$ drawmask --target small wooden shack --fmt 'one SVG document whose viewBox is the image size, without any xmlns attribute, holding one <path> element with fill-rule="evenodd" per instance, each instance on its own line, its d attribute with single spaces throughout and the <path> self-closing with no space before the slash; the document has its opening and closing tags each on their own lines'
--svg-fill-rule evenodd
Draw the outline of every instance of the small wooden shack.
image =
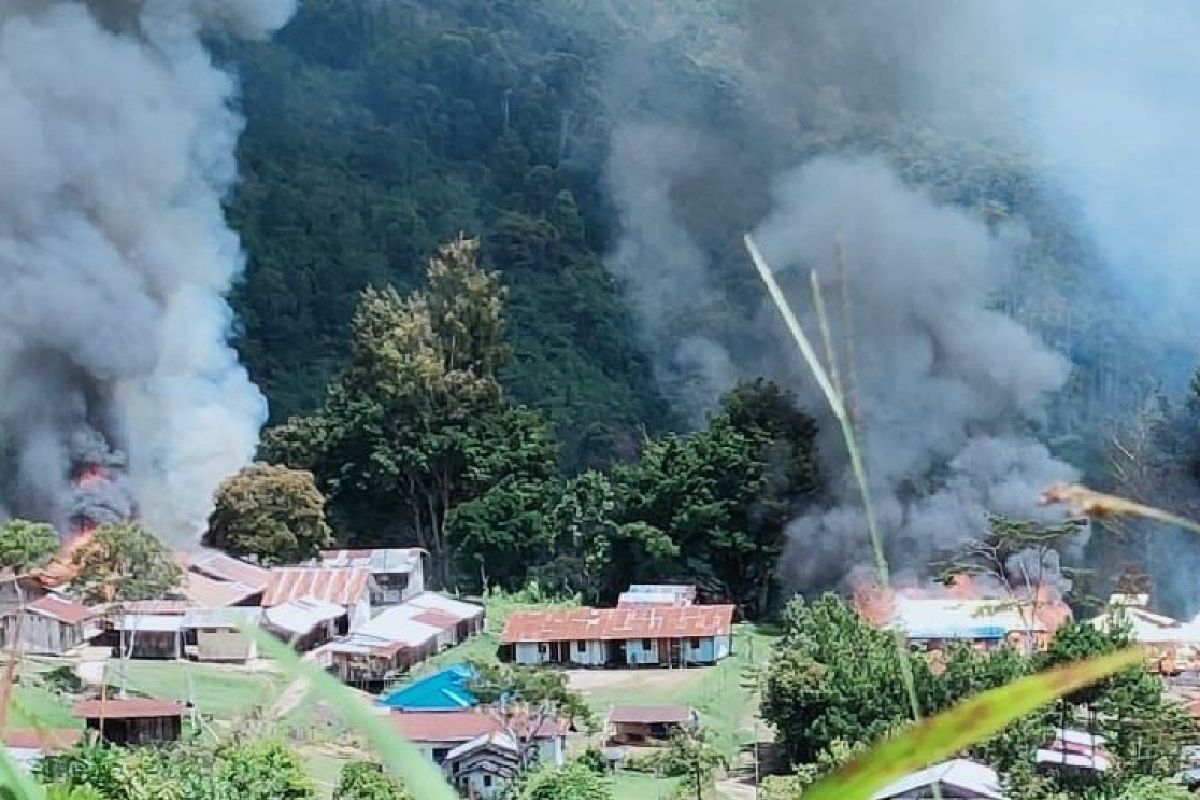
<svg viewBox="0 0 1200 800">
<path fill-rule="evenodd" d="M 98 614 L 82 604 L 51 594 L 46 594 L 25 606 L 23 611 L 14 610 L 4 616 L 0 640 L 4 647 L 12 647 L 19 636 L 24 653 L 58 655 L 81 645 L 98 631 L 94 623 Z"/>
<path fill-rule="evenodd" d="M 242 626 L 256 626 L 262 615 L 261 609 L 252 607 L 228 607 L 230 608 L 195 609 L 185 615 L 183 625 L 186 639 L 195 638 L 194 658 L 199 661 L 240 663 L 258 658 L 257 643 L 240 631 Z"/>
<path fill-rule="evenodd" d="M 610 743 L 621 745 L 651 744 L 668 741 L 674 731 L 684 728 L 693 722 L 693 716 L 687 707 L 676 705 L 615 705 L 610 714 L 608 720 L 608 733 Z"/>
<path fill-rule="evenodd" d="M 74 716 L 84 719 L 87 729 L 97 731 L 101 739 L 115 745 L 140 746 L 165 744 L 179 741 L 182 734 L 182 719 L 187 709 L 183 704 L 173 701 L 143 698 L 103 699 L 83 700 L 75 704 L 73 711 Z"/>
</svg>

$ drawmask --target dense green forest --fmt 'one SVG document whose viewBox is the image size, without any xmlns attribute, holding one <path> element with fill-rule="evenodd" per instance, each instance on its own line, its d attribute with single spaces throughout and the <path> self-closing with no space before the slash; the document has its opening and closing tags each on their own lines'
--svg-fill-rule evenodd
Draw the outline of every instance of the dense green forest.
<svg viewBox="0 0 1200 800">
<path fill-rule="evenodd" d="M 358 292 L 368 285 L 414 286 L 436 244 L 461 232 L 484 238 L 484 261 L 502 269 L 509 294 L 514 357 L 502 378 L 514 398 L 548 414 L 564 444 L 562 462 L 571 470 L 631 455 L 639 430 L 669 427 L 670 411 L 658 397 L 616 284 L 602 264 L 607 219 L 598 178 L 603 130 L 588 88 L 592 42 L 537 3 L 473 2 L 364 4 L 313 0 L 273 42 L 229 53 L 241 78 L 247 123 L 238 154 L 244 178 L 229 210 L 249 255 L 248 275 L 234 297 L 241 324 L 240 348 L 253 376 L 268 394 L 275 421 L 314 406 L 347 354 L 347 330 Z"/>
<path fill-rule="evenodd" d="M 1116 486 L 1111 431 L 1137 420 L 1162 385 L 1163 364 L 1181 364 L 1187 357 L 1132 334 L 1137 322 L 1119 312 L 1118 289 L 1098 276 L 1099 257 L 1080 230 L 1077 207 L 1039 177 L 1044 166 L 1027 153 L 962 133 L 897 101 L 894 62 L 856 41 L 835 3 L 816 2 L 772 28 L 769 16 L 723 3 L 676 3 L 652 13 L 634 3 L 579 4 L 566 0 L 355 3 L 309 0 L 273 41 L 251 45 L 217 42 L 219 59 L 239 77 L 246 127 L 237 153 L 243 177 L 227 208 L 248 255 L 247 270 L 233 297 L 241 356 L 269 398 L 272 424 L 318 411 L 352 355 L 351 321 L 364 287 L 405 292 L 420 286 L 428 257 L 460 234 L 481 239 L 481 265 L 501 271 L 508 355 L 495 376 L 505 402 L 545 418 L 554 475 L 539 467 L 537 481 L 571 481 L 593 469 L 614 481 L 613 465 L 637 463 L 648 437 L 720 425 L 717 396 L 695 398 L 688 382 L 662 381 L 663 344 L 699 332 L 744 355 L 743 376 L 769 374 L 777 343 L 749 324 L 763 300 L 739 240 L 762 217 L 773 173 L 823 153 L 882 154 L 904 180 L 975 214 L 995 228 L 1019 219 L 1030 237 L 1017 273 L 993 302 L 1072 360 L 1070 380 L 1051 400 L 1033 433 L 1095 484 Z M 644 117 L 701 131 L 717 154 L 670 187 L 680 222 L 713 269 L 708 301 L 680 303 L 638 315 L 629 285 L 639 276 L 605 268 L 620 236 L 609 169 L 617 128 Z M 356 513 L 317 471 L 339 538 L 352 541 L 419 541 L 390 504 L 359 497 Z M 482 499 L 469 491 L 457 499 L 477 501 L 453 516 L 461 526 L 528 507 L 529 496 Z M 1095 538 L 1093 559 L 1117 569 L 1129 555 L 1125 546 Z M 1134 555 L 1145 564 L 1170 554 L 1151 543 Z M 732 40 L 734 17 L 756 41 Z M 482 578 L 477 563 L 462 563 L 459 569 Z M 434 515 L 448 520 L 453 501 Z"/>
</svg>

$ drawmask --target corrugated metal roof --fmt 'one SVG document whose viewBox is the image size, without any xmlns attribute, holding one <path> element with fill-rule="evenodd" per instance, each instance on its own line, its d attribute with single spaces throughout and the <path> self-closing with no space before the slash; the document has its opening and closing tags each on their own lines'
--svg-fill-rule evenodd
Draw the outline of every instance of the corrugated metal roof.
<svg viewBox="0 0 1200 800">
<path fill-rule="evenodd" d="M 502 643 L 649 638 L 685 638 L 723 635 L 731 633 L 734 608 L 731 604 L 705 606 L 665 607 L 585 608 L 562 610 L 516 612 L 507 619 L 501 638 Z"/>
<path fill-rule="evenodd" d="M 83 737 L 83 731 L 76 729 L 42 730 L 34 729 L 15 729 L 6 727 L 0 734 L 0 740 L 6 747 L 36 750 L 47 752 L 66 749 L 80 742 Z"/>
<path fill-rule="evenodd" d="M 221 608 L 195 609 L 190 611 L 184 616 L 182 625 L 183 629 L 208 628 L 216 628 L 233 629 L 243 625 L 250 625 L 257 624 L 262 617 L 263 609 L 256 607 L 219 607 Z"/>
<path fill-rule="evenodd" d="M 630 586 L 628 590 L 620 594 L 617 603 L 618 607 L 635 607 L 641 605 L 649 605 L 684 606 L 694 604 L 697 593 L 696 586 L 686 585 L 644 585 L 636 584 Z"/>
<path fill-rule="evenodd" d="M 396 548 L 388 549 L 359 549 L 325 550 L 320 552 L 320 556 L 325 566 L 367 568 L 374 574 L 399 574 L 411 572 L 419 563 L 425 551 L 419 548 Z"/>
<path fill-rule="evenodd" d="M 173 701 L 143 698 L 110 699 L 102 700 L 97 699 L 78 701 L 73 708 L 73 716 L 87 718 L 125 719 L 182 716 L 187 709 L 183 704 Z"/>
<path fill-rule="evenodd" d="M 193 557 L 190 562 L 189 569 L 213 579 L 243 584 L 261 590 L 265 588 L 269 580 L 270 573 L 266 568 L 234 558 L 222 553 L 210 553 Z"/>
<path fill-rule="evenodd" d="M 109 612 L 118 613 L 123 612 L 132 614 L 173 615 L 182 616 L 194 606 L 188 601 L 180 600 L 142 600 L 108 604 L 103 610 Z"/>
<path fill-rule="evenodd" d="M 286 632 L 303 635 L 311 631 L 319 624 L 341 617 L 346 613 L 344 607 L 335 603 L 309 599 L 299 599 L 277 606 L 265 609 L 262 616 L 269 625 Z"/>
<path fill-rule="evenodd" d="M 1122 607 L 1108 611 L 1089 621 L 1088 623 L 1105 631 L 1118 624 L 1129 624 L 1134 640 L 1144 644 L 1183 644 L 1200 645 L 1200 625 L 1195 622 L 1184 622 L 1138 608 L 1130 607 Z"/>
<path fill-rule="evenodd" d="M 397 642 L 409 647 L 417 647 L 437 638 L 443 629 L 420 621 L 407 615 L 404 609 L 397 607 L 383 612 L 360 627 L 355 633 L 385 642 Z"/>
<path fill-rule="evenodd" d="M 1016 607 L 997 600 L 946 598 L 919 598 L 899 596 L 894 600 L 894 613 L 891 625 L 900 629 L 911 639 L 1000 639 L 1012 632 L 1045 630 L 1045 625 L 1035 619 L 1026 620 Z"/>
<path fill-rule="evenodd" d="M 437 710 L 446 711 L 468 708 L 476 705 L 476 700 L 469 688 L 469 683 L 475 674 L 474 669 L 460 662 L 416 679 L 405 685 L 394 689 L 379 698 L 375 703 L 399 710 Z"/>
<path fill-rule="evenodd" d="M 356 567 L 304 567 L 290 566 L 273 568 L 263 599 L 263 606 L 276 606 L 297 599 L 311 598 L 336 603 L 343 606 L 354 605 L 365 597 L 372 576 L 368 569 Z"/>
<path fill-rule="evenodd" d="M 503 727 L 497 715 L 481 710 L 402 712 L 389 714 L 388 718 L 405 737 L 414 742 L 466 742 L 488 733 L 500 732 Z M 541 720 L 537 730 L 531 738 L 543 739 L 568 733 L 570 729 L 570 721 L 564 718 L 546 718 Z M 518 736 L 529 736 L 533 724 L 527 716 L 514 716 L 511 727 Z"/>
<path fill-rule="evenodd" d="M 423 609 L 436 610 L 452 615 L 459 621 L 464 621 L 478 618 L 484 615 L 485 609 L 481 606 L 451 598 L 439 593 L 430 591 L 421 593 L 406 601 L 405 605 Z"/>
<path fill-rule="evenodd" d="M 262 592 L 262 588 L 258 588 L 240 582 L 219 580 L 194 572 L 185 573 L 179 592 L 187 599 L 205 608 L 214 608 L 233 605 L 242 602 Z"/>
<path fill-rule="evenodd" d="M 140 632 L 179 632 L 183 627 L 184 615 L 126 614 L 113 621 L 113 627 L 117 630 Z"/>
<path fill-rule="evenodd" d="M 979 763 L 963 759 L 956 759 L 937 764 L 913 773 L 890 784 L 872 795 L 872 800 L 884 800 L 904 796 L 916 789 L 938 782 L 944 787 L 952 787 L 963 790 L 974 796 L 991 800 L 1004 800 L 998 774 L 991 768 Z"/>
<path fill-rule="evenodd" d="M 76 602 L 51 594 L 47 594 L 26 606 L 27 610 L 37 614 L 51 618 L 70 625 L 76 625 L 99 616 L 96 611 Z"/>
<path fill-rule="evenodd" d="M 450 750 L 445 757 L 445 762 L 451 762 L 480 750 L 498 750 L 513 754 L 514 759 L 518 751 L 517 745 L 509 735 L 499 732 L 492 732 L 483 734 Z"/>
<path fill-rule="evenodd" d="M 638 723 L 643 724 L 666 723 L 684 723 L 690 720 L 690 712 L 687 707 L 680 705 L 615 705 L 609 715 L 609 721 L 615 723 Z"/>
</svg>

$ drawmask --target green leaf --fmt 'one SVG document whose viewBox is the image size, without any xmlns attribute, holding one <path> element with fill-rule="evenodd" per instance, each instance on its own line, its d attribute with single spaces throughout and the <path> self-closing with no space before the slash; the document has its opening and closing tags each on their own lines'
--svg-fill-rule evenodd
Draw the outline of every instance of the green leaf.
<svg viewBox="0 0 1200 800">
<path fill-rule="evenodd" d="M 0 796 L 9 796 L 17 800 L 44 800 L 46 796 L 45 790 L 37 783 L 13 759 L 6 747 L 0 747 L 0 791 Z"/>
<path fill-rule="evenodd" d="M 1053 700 L 1119 671 L 1137 665 L 1143 656 L 1141 648 L 1128 648 L 1117 653 L 1065 666 L 1021 679 L 1000 688 L 985 692 L 963 702 L 943 713 L 914 725 L 898 736 L 878 743 L 865 754 L 803 794 L 803 800 L 867 800 L 877 791 L 896 779 L 950 756 L 971 745 L 987 739 L 1018 718 Z"/>
<path fill-rule="evenodd" d="M 457 795 L 445 781 L 438 768 L 427 760 L 418 749 L 406 740 L 358 697 L 348 690 L 333 677 L 310 663 L 302 661 L 293 649 L 268 633 L 254 626 L 242 626 L 242 632 L 253 639 L 266 655 L 276 660 L 295 678 L 303 678 L 309 682 L 310 690 L 343 715 L 346 722 L 361 731 L 368 739 L 392 774 L 402 781 L 414 797 L 424 800 L 458 800 Z"/>
</svg>

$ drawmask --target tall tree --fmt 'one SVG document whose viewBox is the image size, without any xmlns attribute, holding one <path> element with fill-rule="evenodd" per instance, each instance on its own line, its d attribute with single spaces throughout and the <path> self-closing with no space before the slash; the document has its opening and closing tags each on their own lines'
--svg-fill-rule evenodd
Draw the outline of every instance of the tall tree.
<svg viewBox="0 0 1200 800">
<path fill-rule="evenodd" d="M 78 572 L 70 585 L 87 603 L 122 603 L 136 600 L 157 599 L 164 597 L 177 587 L 182 576 L 182 569 L 175 561 L 171 552 L 147 529 L 138 522 L 101 526 L 86 544 L 73 552 L 73 562 Z"/>
<path fill-rule="evenodd" d="M 313 470 L 339 518 L 358 538 L 377 543 L 404 537 L 430 551 L 439 581 L 448 583 L 455 557 L 447 532 L 447 519 L 453 507 L 482 494 L 508 477 L 538 480 L 548 476 L 553 464 L 553 444 L 541 417 L 506 403 L 495 374 L 506 358 L 502 322 L 503 292 L 496 275 L 479 268 L 477 243 L 461 238 L 443 246 L 429 264 L 429 290 L 403 297 L 392 288 L 364 291 L 353 320 L 350 364 L 330 389 L 323 407 L 312 417 L 295 419 L 268 434 L 268 449 L 286 463 Z"/>
<path fill-rule="evenodd" d="M 222 549 L 236 556 L 252 556 L 263 564 L 294 563 L 314 557 L 320 549 L 331 544 L 331 532 L 325 517 L 325 498 L 317 488 L 312 473 L 277 465 L 256 463 L 223 481 L 217 491 L 216 500 L 203 541 L 206 546 Z"/>
</svg>

